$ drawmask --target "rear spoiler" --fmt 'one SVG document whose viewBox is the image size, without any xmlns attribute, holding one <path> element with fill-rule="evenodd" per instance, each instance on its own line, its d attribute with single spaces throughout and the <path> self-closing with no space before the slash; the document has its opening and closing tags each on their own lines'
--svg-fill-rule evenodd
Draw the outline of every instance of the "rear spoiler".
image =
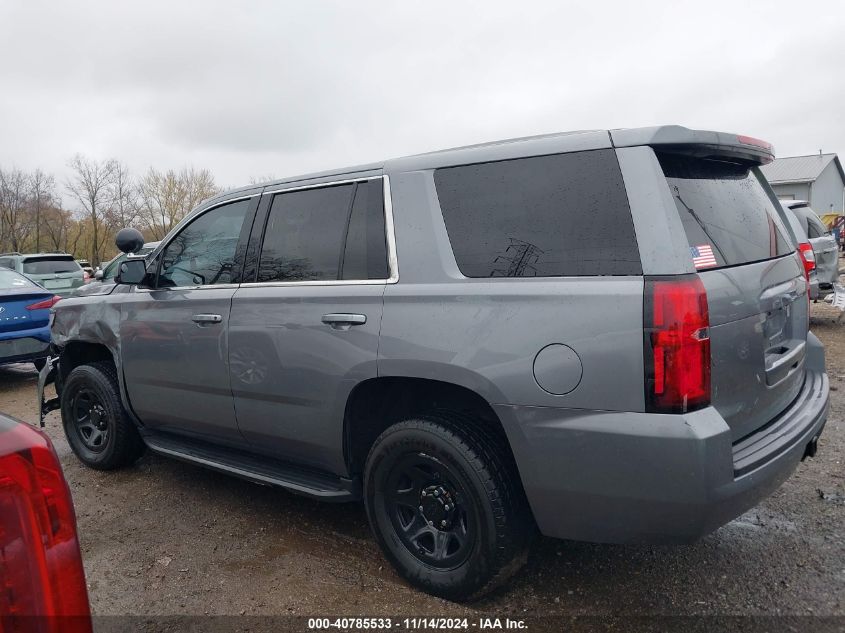
<svg viewBox="0 0 845 633">
<path fill-rule="evenodd" d="M 612 145 L 617 148 L 647 145 L 662 150 L 705 158 L 733 158 L 749 164 L 758 165 L 769 164 L 774 158 L 774 148 L 770 143 L 752 137 L 729 133 L 690 129 L 680 126 L 659 126 L 655 127 L 609 130 Z"/>
</svg>

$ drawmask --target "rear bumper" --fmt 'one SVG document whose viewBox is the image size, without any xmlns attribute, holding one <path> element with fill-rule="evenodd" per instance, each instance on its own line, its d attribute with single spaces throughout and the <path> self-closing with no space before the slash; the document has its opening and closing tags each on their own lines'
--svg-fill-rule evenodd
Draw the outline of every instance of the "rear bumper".
<svg viewBox="0 0 845 633">
<path fill-rule="evenodd" d="M 496 406 L 506 427 L 533 513 L 542 534 L 553 537 L 601 542 L 680 543 L 693 541 L 732 520 L 773 492 L 788 478 L 824 427 L 829 407 L 829 382 L 824 370 L 823 348 L 812 333 L 808 342 L 807 378 L 799 396 L 787 410 L 749 437 L 733 443 L 729 427 L 713 407 L 683 415 L 578 411 L 540 407 Z"/>
<path fill-rule="evenodd" d="M 47 357 L 50 343 L 50 331 L 48 327 L 16 332 L 0 337 L 0 364 L 28 361 Z"/>
</svg>

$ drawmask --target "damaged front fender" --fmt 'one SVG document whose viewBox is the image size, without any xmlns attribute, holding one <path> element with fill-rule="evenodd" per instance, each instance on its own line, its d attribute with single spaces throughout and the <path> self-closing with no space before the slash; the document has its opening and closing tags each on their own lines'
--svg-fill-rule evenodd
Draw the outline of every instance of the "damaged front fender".
<svg viewBox="0 0 845 633">
<path fill-rule="evenodd" d="M 98 360 L 110 356 L 121 376 L 119 345 L 121 302 L 125 298 L 125 294 L 116 292 L 108 295 L 95 295 L 87 297 L 72 297 L 61 301 L 53 309 L 51 328 L 52 350 L 59 355 L 52 355 L 39 373 L 38 390 L 39 424 L 43 427 L 45 415 L 60 407 L 60 388 L 63 378 L 77 365 L 85 363 L 92 354 Z M 57 397 L 47 400 L 45 396 L 45 388 L 52 383 L 57 383 Z"/>
</svg>

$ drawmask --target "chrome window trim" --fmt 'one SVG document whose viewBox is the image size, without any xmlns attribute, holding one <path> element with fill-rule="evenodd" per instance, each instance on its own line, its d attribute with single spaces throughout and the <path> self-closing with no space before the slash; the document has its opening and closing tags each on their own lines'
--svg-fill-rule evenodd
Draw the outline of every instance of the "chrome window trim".
<svg viewBox="0 0 845 633">
<path fill-rule="evenodd" d="M 168 292 L 180 290 L 194 290 L 217 289 L 236 289 L 240 287 L 238 284 L 225 283 L 227 284 L 215 284 L 191 286 L 179 286 L 156 288 L 141 288 L 135 285 L 135 292 L 144 292 L 148 293 L 153 292 Z"/>
<path fill-rule="evenodd" d="M 398 259 L 395 235 L 394 219 L 392 201 L 392 195 L 389 176 L 384 173 L 383 180 L 385 223 L 387 238 L 387 249 L 389 272 L 389 276 L 385 283 L 396 284 L 399 279 Z"/>
<path fill-rule="evenodd" d="M 385 229 L 386 235 L 389 278 L 383 279 L 342 280 L 337 279 L 329 280 L 280 281 L 266 282 L 251 282 L 239 284 L 241 288 L 308 286 L 376 285 L 393 284 L 398 283 L 399 277 L 391 190 L 388 174 L 325 182 L 314 184 L 265 191 L 261 195 L 273 195 L 296 191 L 363 182 L 379 179 L 383 182 Z"/>
<path fill-rule="evenodd" d="M 319 188 L 349 184 L 368 181 L 386 177 L 382 175 L 377 175 L 373 176 L 368 176 L 329 181 L 311 184 L 286 187 L 282 185 L 277 189 L 273 189 L 269 191 L 265 191 L 260 195 L 273 195 L 283 193 Z"/>
</svg>

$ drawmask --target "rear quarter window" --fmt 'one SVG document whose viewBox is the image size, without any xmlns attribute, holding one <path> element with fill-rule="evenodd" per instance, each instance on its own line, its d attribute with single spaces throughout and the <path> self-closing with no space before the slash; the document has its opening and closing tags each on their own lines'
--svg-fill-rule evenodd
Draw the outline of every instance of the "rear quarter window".
<svg viewBox="0 0 845 633">
<path fill-rule="evenodd" d="M 794 248 L 757 171 L 748 166 L 721 160 L 700 158 L 676 154 L 656 152 L 683 225 L 696 268 L 717 268 L 738 265 L 770 259 L 792 253 Z"/>
<path fill-rule="evenodd" d="M 642 268 L 631 215 L 618 162 L 614 150 L 597 150 L 436 169 L 434 178 L 446 228 L 459 269 L 465 277 L 535 277 L 620 275 L 641 275 Z"/>
</svg>

